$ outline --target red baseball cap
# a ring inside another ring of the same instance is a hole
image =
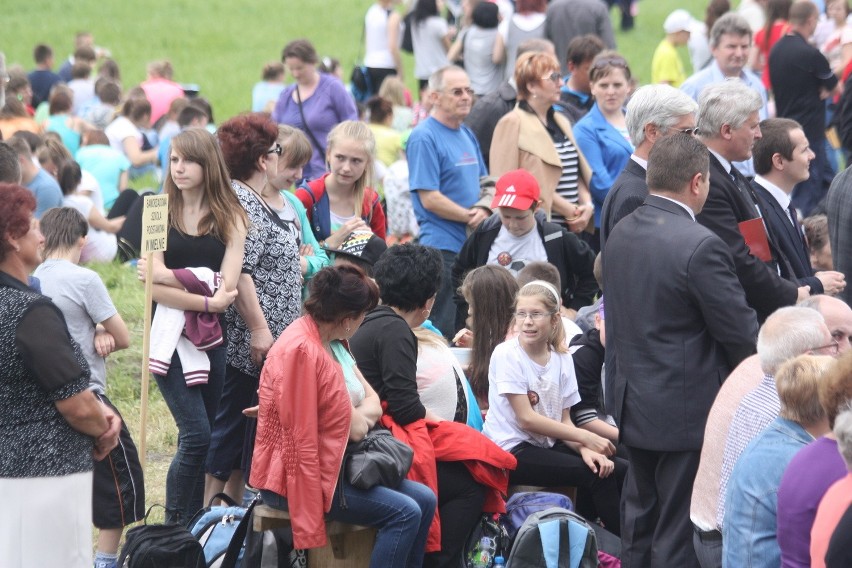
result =
[[[535,177],[526,170],[518,169],[507,173],[500,177],[496,183],[495,196],[491,204],[492,209],[499,207],[509,207],[514,209],[525,210],[529,209],[540,200],[540,187]]]

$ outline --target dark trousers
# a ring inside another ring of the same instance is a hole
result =
[[[510,484],[525,485],[535,485],[549,487],[570,485],[577,487],[577,513],[590,520],[600,517],[605,528],[616,535],[620,534],[620,520],[619,503],[622,485],[627,468],[626,461],[615,457],[615,471],[608,478],[600,478],[588,467],[579,454],[561,442],[557,442],[552,448],[541,448],[525,442],[511,450],[518,462],[517,468],[510,474]]]
[[[462,565],[463,550],[470,533],[481,516],[486,493],[485,488],[474,480],[467,468],[460,462],[437,462],[438,498],[438,508],[441,525],[441,551],[426,554],[423,566],[427,568],[454,567]]]
[[[622,567],[627,568],[641,568],[661,566],[676,566],[680,568],[699,568],[698,562],[693,545],[693,526],[689,517],[689,511],[693,484],[699,463],[700,451],[666,452],[647,450],[628,446],[629,466],[622,499]]]
[[[378,93],[382,83],[386,77],[397,75],[396,69],[382,68],[368,68],[367,69],[370,85],[371,94],[374,95]]]
[[[221,481],[227,481],[233,470],[241,470],[247,456],[250,462],[253,440],[250,445],[247,439],[247,425],[249,421],[242,411],[251,406],[258,387],[259,378],[245,373],[227,364],[223,390],[211,434],[211,438],[205,465],[206,472]]]

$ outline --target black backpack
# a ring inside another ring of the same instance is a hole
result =
[[[129,530],[117,564],[120,568],[205,568],[206,564],[202,547],[199,541],[184,527],[178,524],[147,524],[147,518],[150,513],[151,507],[145,515],[145,523]]]
[[[598,568],[598,548],[595,531],[592,525],[579,515],[567,509],[555,507],[531,514],[526,520],[516,535],[506,564],[507,568],[538,568],[542,566],[550,566],[558,568],[568,568],[575,565],[581,568]]]
[[[505,559],[508,555],[510,540],[505,528],[501,522],[499,514],[492,514],[484,513],[471,532],[467,540],[462,557],[461,568],[473,568],[480,557],[482,550],[481,543],[484,536],[493,542],[493,554],[488,563],[489,568],[493,565],[494,557],[501,556]]]

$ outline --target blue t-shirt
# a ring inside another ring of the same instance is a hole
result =
[[[470,208],[478,201],[480,193],[479,177],[488,175],[476,137],[468,127],[464,125],[457,129],[447,127],[432,116],[412,130],[406,149],[410,172],[409,182],[415,214],[420,227],[420,244],[458,253],[466,238],[466,224],[444,219],[425,209],[421,203],[417,190],[437,190],[457,204],[465,208]]]
[[[39,168],[39,171],[30,183],[25,186],[34,194],[37,204],[35,216],[38,220],[49,209],[63,206],[63,196],[60,188],[56,180],[49,175],[45,170]]]

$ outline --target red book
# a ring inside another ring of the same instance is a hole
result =
[[[752,255],[765,262],[772,262],[772,256],[769,245],[766,230],[762,218],[759,217],[738,223],[739,229]]]

